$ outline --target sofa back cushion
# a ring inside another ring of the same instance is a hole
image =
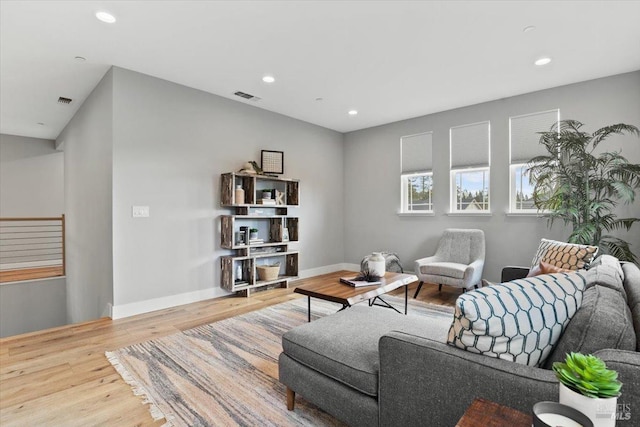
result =
[[[566,354],[572,352],[580,352],[584,354],[591,354],[602,349],[636,350],[636,340],[630,310],[620,292],[609,287],[597,285],[589,285],[585,291],[581,307],[568,324],[562,336],[556,345],[553,351],[547,359],[543,367],[550,369],[554,361],[564,361]]]
[[[449,331],[448,343],[465,350],[532,366],[538,366],[543,363],[562,334],[566,325],[582,304],[582,294],[586,284],[584,272],[572,272],[543,275],[485,287],[461,295],[456,302],[454,319]]]

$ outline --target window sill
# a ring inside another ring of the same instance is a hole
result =
[[[545,217],[549,214],[543,212],[539,213],[540,212],[505,212],[505,216],[512,217],[536,217],[540,218]]]
[[[489,217],[493,215],[493,213],[491,212],[449,212],[445,214],[448,216],[472,217],[476,216],[485,217]]]
[[[397,215],[401,217],[434,217],[435,213],[432,211],[426,211],[424,212],[397,212]]]

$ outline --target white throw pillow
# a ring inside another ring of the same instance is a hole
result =
[[[567,324],[581,305],[583,292],[587,283],[583,271],[542,275],[489,286],[462,294],[456,301],[454,319],[449,331],[448,344],[473,352],[532,366],[538,366],[542,364],[562,334]]]

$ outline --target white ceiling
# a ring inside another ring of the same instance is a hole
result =
[[[0,1],[0,133],[55,139],[111,65],[144,73],[343,132],[360,129],[499,98],[640,69],[640,1],[19,1]],[[117,16],[116,24],[106,24],[94,18],[97,10],[106,10]],[[245,101],[233,95],[237,89],[263,98],[257,102]],[[534,67],[533,61],[544,54],[554,58],[546,67]],[[260,80],[265,73],[274,75],[277,81],[269,86]],[[74,99],[69,106],[56,103],[59,95]],[[358,109],[358,116],[348,116],[349,109]],[[535,25],[535,31],[523,32],[525,26]],[[74,59],[78,55],[87,58],[83,63]]]

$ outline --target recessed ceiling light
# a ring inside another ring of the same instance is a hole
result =
[[[81,56],[75,56],[74,60],[81,62],[86,61],[86,58]]]
[[[317,97],[319,98],[315,98],[315,101],[323,101],[323,98],[321,97]]]
[[[351,110],[347,113],[350,115],[354,116],[358,114],[358,111],[356,110]]]
[[[262,79],[263,82],[268,83],[272,83],[276,80],[275,79],[273,76],[269,75],[265,75]]]
[[[42,122],[38,122],[37,125],[42,126],[44,126],[44,123]]]
[[[107,12],[103,11],[100,11],[95,14],[96,18],[103,22],[108,23],[115,23],[116,21],[116,17],[111,14]]]
[[[530,32],[536,29],[536,27],[532,25],[528,26],[527,26],[523,28],[523,32],[528,33],[526,32]]]
[[[542,57],[538,59],[533,63],[537,66],[541,66],[549,64],[551,62],[551,58],[547,57]]]

